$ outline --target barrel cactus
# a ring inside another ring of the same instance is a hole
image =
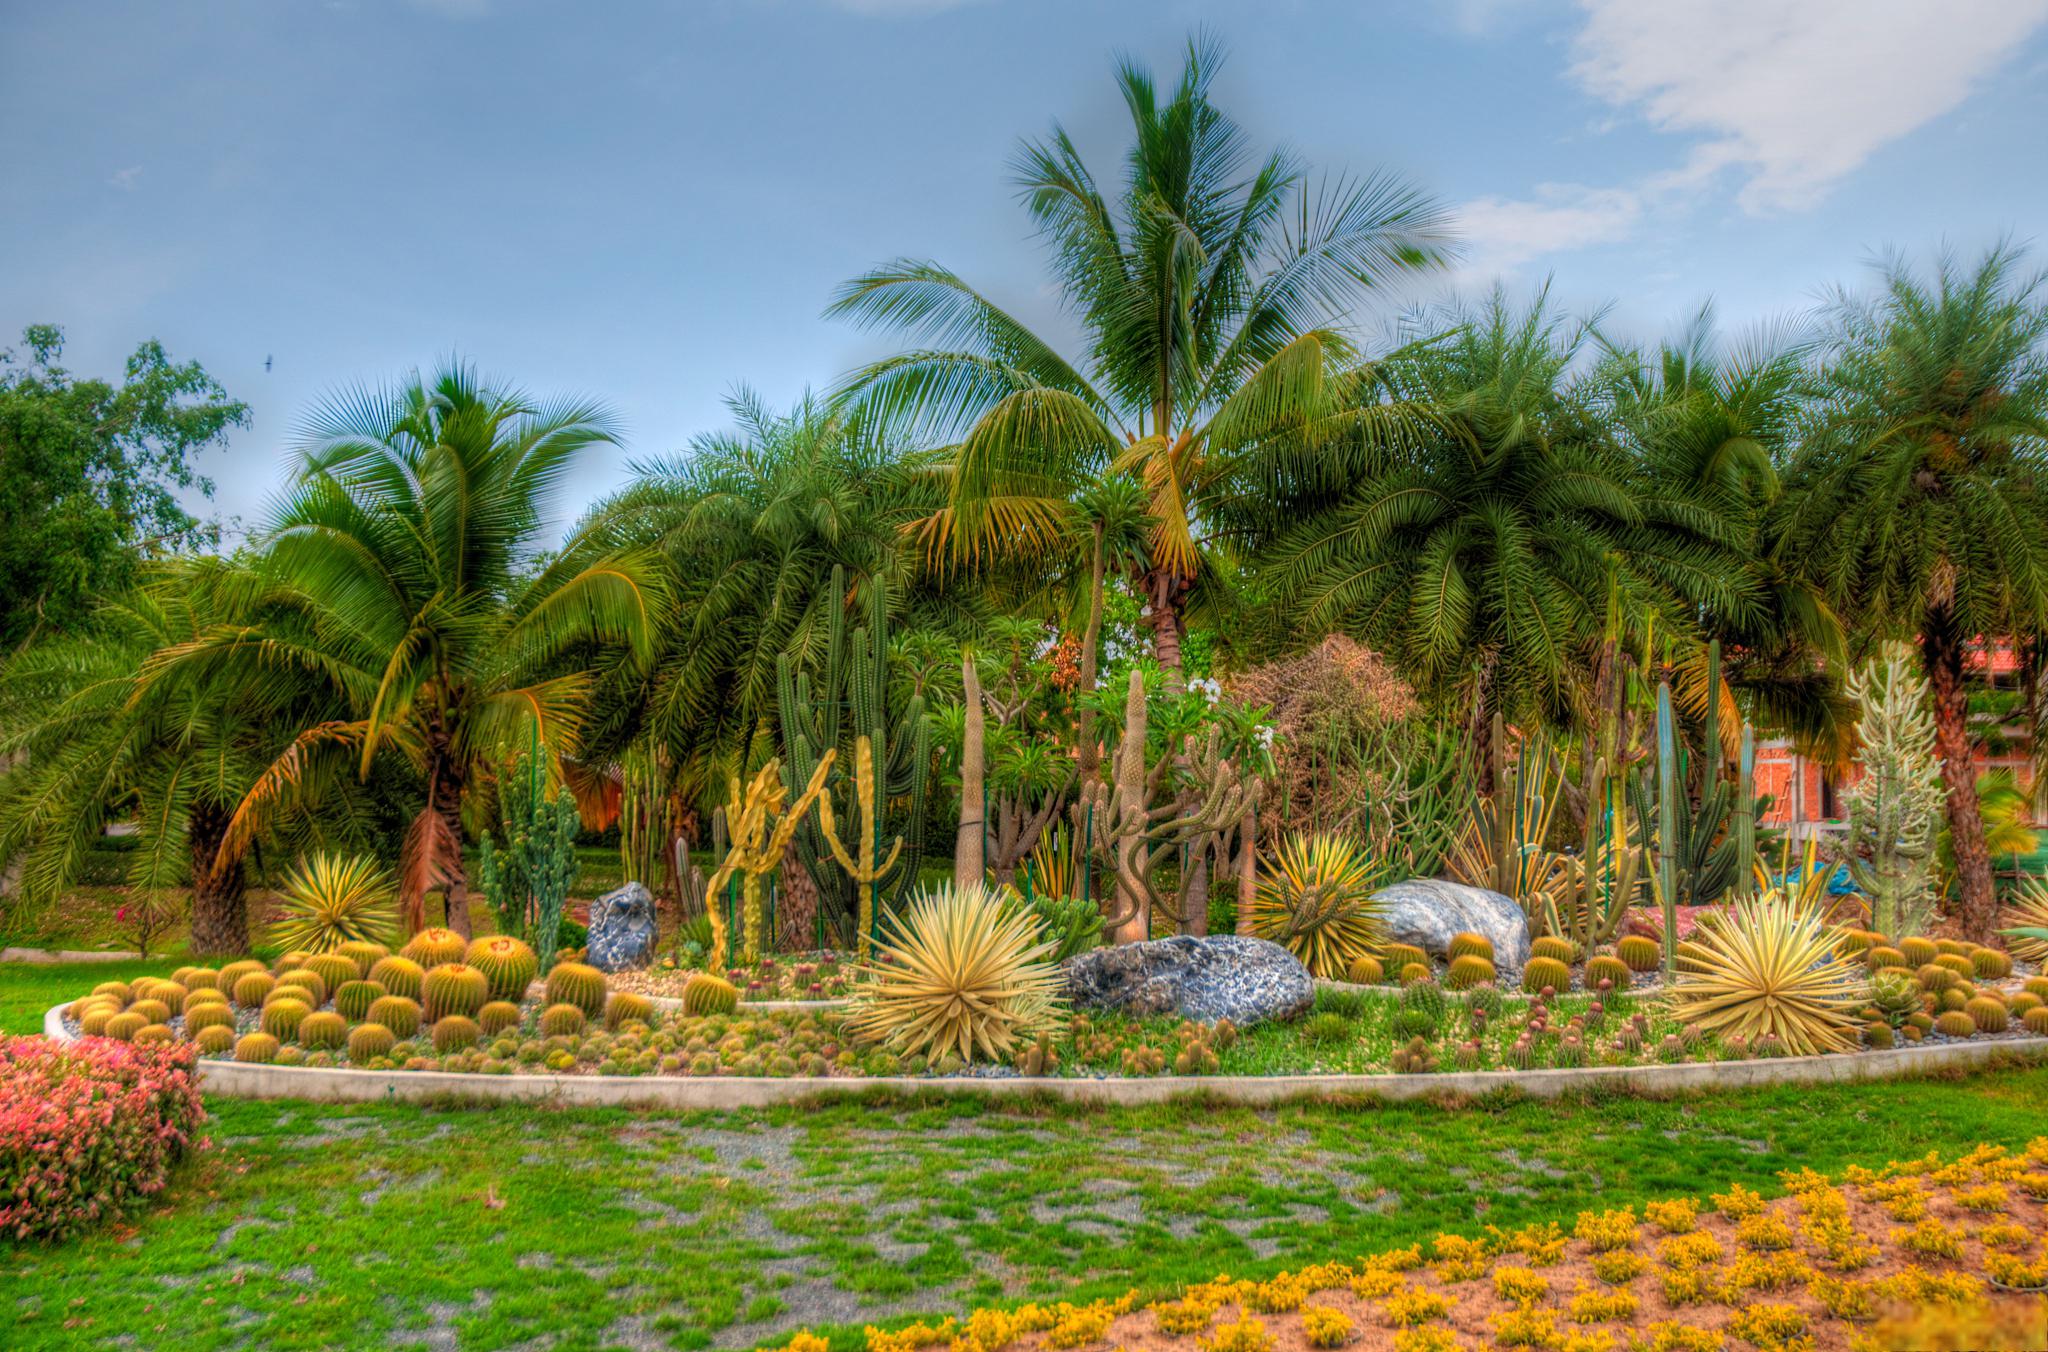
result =
[[[1981,995],[1968,1001],[1963,1012],[1972,1019],[1978,1031],[1989,1034],[2003,1033],[2009,1027],[2009,1012],[2004,1002],[1995,996]]]
[[[392,1030],[375,1023],[364,1023],[352,1030],[347,1037],[347,1048],[349,1059],[354,1065],[363,1066],[379,1058],[387,1056],[398,1041]]]
[[[119,1011],[104,1005],[99,1005],[87,1009],[77,1016],[82,1035],[95,1037],[106,1036],[106,1029],[111,1020],[119,1016]]]
[[[445,1054],[466,1049],[475,1045],[482,1035],[482,1030],[474,1020],[460,1015],[449,1015],[435,1022],[431,1032],[432,1041],[436,1051]]]
[[[234,1053],[236,1061],[254,1064],[268,1064],[276,1060],[281,1043],[278,1038],[268,1032],[253,1031],[242,1036],[235,1042]]]
[[[223,965],[218,971],[218,987],[224,990],[231,991],[235,983],[251,973],[267,973],[269,969],[266,964],[259,960],[251,958],[244,958]]]
[[[388,994],[387,990],[380,984],[370,980],[354,979],[342,983],[335,991],[334,1008],[351,1022],[360,1022],[368,1017],[368,1010],[375,1002]]]
[[[611,995],[606,1005],[605,1018],[607,1028],[615,1030],[623,1024],[635,1020],[646,1022],[652,1018],[654,1006],[646,996],[631,992],[618,992]]]
[[[421,1002],[426,1022],[435,1023],[450,1015],[473,1016],[489,998],[489,983],[480,971],[461,962],[448,962],[428,967],[423,978]]]
[[[217,1027],[233,1029],[235,1025],[235,1015],[226,1005],[203,1004],[187,1012],[185,1019],[185,1025],[188,1035],[195,1035],[205,1029]]]
[[[467,951],[468,941],[460,934],[450,929],[431,927],[418,931],[400,950],[402,956],[428,970],[441,965],[460,962]]]
[[[350,940],[342,943],[333,950],[335,954],[348,958],[356,964],[358,977],[367,978],[375,964],[391,954],[386,945],[371,940]]]
[[[420,999],[424,970],[417,962],[402,956],[392,955],[379,960],[373,965],[367,978],[383,986],[389,994],[416,1000]]]
[[[177,984],[182,984],[189,990],[203,987],[218,988],[221,984],[221,976],[218,970],[203,968],[196,968],[185,974],[184,980]]]
[[[307,991],[307,1002],[316,1007],[326,1003],[328,996],[328,988],[324,979],[315,972],[304,968],[298,968],[285,973],[278,978],[278,987],[297,987]]]
[[[2002,979],[2010,975],[2012,970],[2012,959],[2004,951],[1989,947],[1980,947],[1969,956],[1976,978],[1984,980]]]
[[[476,1019],[484,1036],[491,1036],[508,1029],[516,1028],[522,1019],[519,1005],[506,1000],[493,1000],[483,1005],[477,1013]]]
[[[1429,964],[1428,954],[1418,946],[1405,943],[1389,943],[1382,946],[1379,957],[1386,971],[1399,973],[1406,964],[1415,963]]]
[[[580,1034],[586,1026],[587,1019],[584,1010],[574,1004],[558,1003],[549,1006],[543,1010],[539,1022],[540,1031],[544,1037],[573,1036]]]
[[[355,960],[336,952],[313,955],[303,965],[305,970],[317,973],[330,991],[337,990],[343,983],[360,979],[363,974]]]
[[[1961,1011],[1947,1011],[1938,1016],[1934,1022],[1934,1031],[1950,1038],[1967,1038],[1973,1036],[1978,1030],[1976,1022],[1968,1013]]]
[[[2022,1022],[2027,1031],[2038,1036],[2048,1036],[2048,1004],[2028,1009],[2022,1016]]]
[[[143,1017],[146,1023],[165,1023],[171,1016],[171,1012],[167,1004],[161,1000],[153,997],[135,1000],[128,1008],[127,1012]]]
[[[1916,968],[1933,962],[1940,952],[1933,941],[1923,936],[1908,936],[1900,940],[1896,946],[1905,958],[1908,965]]]
[[[166,1023],[151,1023],[136,1031],[132,1036],[131,1041],[139,1045],[162,1045],[176,1041],[177,1033]]]
[[[1896,1039],[1892,1026],[1880,1020],[1866,1025],[1863,1031],[1863,1039],[1866,1046],[1878,1050],[1890,1049],[1895,1046]]]
[[[1645,973],[1656,970],[1662,964],[1662,947],[1658,941],[1646,935],[1625,935],[1616,944],[1616,954],[1634,973]]]
[[[735,1012],[739,999],[739,991],[732,983],[709,973],[698,972],[693,974],[685,983],[681,996],[683,1010],[688,1015],[696,1017]]]
[[[303,1020],[312,1013],[310,1006],[295,999],[281,998],[272,1000],[263,1007],[259,1022],[261,1030],[281,1042],[290,1041],[295,1037]]]
[[[415,1001],[403,996],[387,994],[373,1002],[365,1013],[365,1021],[379,1024],[389,1029],[400,1039],[410,1038],[417,1032],[421,1019],[421,1008]]]
[[[1353,961],[1347,971],[1347,979],[1354,984],[1375,985],[1384,980],[1385,968],[1379,959],[1369,955],[1362,955]]]
[[[97,984],[92,989],[91,994],[105,996],[115,999],[120,1004],[124,1006],[134,998],[133,990],[130,984],[118,981],[109,981]]]
[[[1433,971],[1426,962],[1410,962],[1403,965],[1399,973],[1399,984],[1404,988],[1411,985],[1433,981]]]
[[[167,981],[156,981],[149,985],[145,997],[163,1005],[173,1016],[183,1011],[188,996],[188,988],[179,983]],[[207,988],[201,988],[200,994],[219,994]],[[144,992],[138,991],[138,998],[145,998]]]
[[[490,999],[517,1002],[523,998],[528,986],[538,973],[539,963],[534,950],[516,938],[503,935],[496,935],[478,939],[469,945],[464,961],[470,966],[483,973],[489,985]]]
[[[108,1019],[101,1036],[124,1042],[132,1040],[138,1032],[149,1025],[148,1020],[141,1015],[130,1012],[123,1012]]]
[[[1476,932],[1467,931],[1455,934],[1447,944],[1446,954],[1449,959],[1454,960],[1463,956],[1477,956],[1491,963],[1495,960],[1494,946],[1488,938]]]
[[[1598,989],[1601,981],[1606,980],[1612,983],[1611,989],[1618,991],[1629,990],[1633,975],[1632,969],[1617,955],[1599,954],[1590,959],[1585,967],[1585,981],[1588,988]]]
[[[245,1008],[260,1008],[276,984],[275,979],[266,972],[247,973],[236,980],[232,990],[232,996],[235,1004]]]
[[[1548,958],[1568,966],[1578,960],[1579,951],[1576,945],[1570,940],[1558,935],[1545,935],[1534,940],[1531,945],[1531,958]]]
[[[341,1014],[321,1009],[307,1014],[298,1022],[297,1041],[309,1050],[332,1050],[340,1048],[346,1043],[350,1026]]]
[[[235,1046],[237,1039],[233,1026],[214,1025],[201,1028],[191,1037],[201,1055],[216,1056],[228,1052]]]
[[[603,1013],[606,993],[604,974],[596,968],[582,963],[566,962],[558,964],[548,975],[546,982],[546,999],[549,1004],[566,1003],[576,1005],[592,1018]]]
[[[1449,989],[1462,991],[1493,981],[1496,974],[1494,964],[1487,958],[1475,953],[1467,953],[1454,957],[1447,968],[1444,983]]]
[[[1530,959],[1523,971],[1522,988],[1525,993],[1536,994],[1547,988],[1560,992],[1568,990],[1570,985],[1570,970],[1564,962],[1554,957],[1537,956]]]

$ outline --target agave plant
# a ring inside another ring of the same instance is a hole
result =
[[[2021,883],[2018,898],[2008,907],[2005,918],[2008,924],[1999,931],[2008,938],[2008,947],[2014,956],[2038,964],[2048,964],[2048,883],[2040,879],[2028,878]]]
[[[1384,871],[1351,840],[1328,834],[1290,836],[1270,867],[1259,870],[1259,887],[1252,907],[1252,933],[1287,947],[1316,977],[1343,980],[1353,961],[1377,948],[1385,939],[1384,906],[1373,896]]]
[[[302,862],[285,878],[279,918],[270,933],[270,941],[288,951],[326,953],[352,941],[389,942],[399,920],[395,893],[389,878],[371,857],[319,853]]]
[[[1040,1034],[1055,1031],[1062,1012],[1059,970],[1048,960],[1054,949],[1037,917],[976,885],[964,889],[950,886],[918,894],[901,913],[889,918],[874,963],[864,964],[846,1027],[856,1039],[886,1045],[907,1056],[1005,1059]]]
[[[1858,1043],[1859,1011],[1868,997],[1863,968],[1835,952],[1835,938],[1820,912],[1770,892],[1753,900],[1738,902],[1731,913],[1701,927],[1683,948],[1670,997],[1675,1020],[1726,1036],[1741,1036],[1753,1044],[1768,1033],[1794,1056],[1853,1049]]]

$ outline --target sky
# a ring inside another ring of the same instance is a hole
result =
[[[1170,80],[1191,32],[1213,33],[1230,52],[1213,94],[1258,145],[1287,145],[1320,175],[1392,170],[1453,208],[1463,253],[1422,297],[1538,287],[1625,336],[1654,342],[1710,300],[1729,333],[1810,313],[1833,286],[1867,284],[1871,261],[1890,249],[1925,259],[1945,245],[1968,255],[2011,235],[2048,266],[2048,0],[1453,0],[1427,5],[1308,0],[689,0],[565,5],[517,0],[84,0],[0,0],[0,347],[37,321],[64,325],[71,370],[112,377],[139,340],[155,337],[252,405],[253,423],[200,465],[218,487],[202,514],[258,529],[286,480],[293,432],[309,408],[342,385],[386,383],[456,353],[496,380],[544,395],[594,395],[617,411],[626,445],[591,458],[567,485],[561,520],[624,481],[630,461],[666,454],[729,422],[723,400],[742,383],[779,405],[888,350],[886,340],[821,317],[836,284],[898,255],[938,259],[1047,333],[1072,338],[1005,167],[1019,139],[1064,123],[1102,178],[1113,178],[1128,125],[1111,81],[1116,58],[1129,55]],[[1360,312],[1361,333],[1383,332],[1389,313]]]

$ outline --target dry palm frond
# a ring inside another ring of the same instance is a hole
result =
[[[859,1040],[887,1045],[905,1055],[1003,1059],[1039,1033],[1053,1031],[1061,1012],[1059,971],[1047,960],[1052,950],[1035,917],[976,886],[965,889],[947,887],[916,896],[902,914],[891,917],[876,962],[861,968],[868,981],[861,985],[845,1026]]]
[[[2006,910],[2001,926],[2007,932],[2007,946],[2015,957],[2039,964],[2048,964],[2048,939],[2025,934],[2015,935],[2008,932],[2015,929],[2034,930],[2048,929],[2048,882],[2029,877],[2022,882],[2018,897]]]
[[[366,856],[343,856],[321,853],[302,863],[285,879],[280,919],[271,931],[270,940],[287,950],[323,954],[351,941],[389,942],[396,928],[398,916],[390,881],[374,860]]]
[[[1674,1018],[1708,1032],[1754,1040],[1771,1033],[1791,1055],[1853,1050],[1858,1041],[1858,1012],[1866,998],[1863,969],[1835,953],[1835,938],[1820,911],[1773,894],[1738,903],[1730,914],[1700,926],[1680,951],[1671,1002]]]
[[[1332,835],[1291,836],[1271,865],[1260,870],[1258,891],[1253,903],[1252,933],[1289,948],[1316,977],[1343,980],[1354,961],[1378,947],[1385,940],[1384,907],[1374,896],[1383,871],[1352,842]]]

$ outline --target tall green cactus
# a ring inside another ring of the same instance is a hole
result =
[[[839,760],[825,788],[837,820],[874,822],[877,850],[886,850],[889,836],[902,836],[902,847],[892,865],[866,886],[872,915],[896,909],[914,884],[923,858],[930,731],[921,696],[911,696],[899,710],[889,708],[887,590],[882,578],[869,580],[865,621],[847,633],[844,569],[835,565],[832,575],[826,660],[820,672],[797,671],[787,652],[777,659],[778,701],[784,780],[792,793],[807,782],[827,750],[837,750]],[[861,885],[840,868],[817,816],[807,816],[793,838],[797,857],[818,888],[820,911],[850,938],[863,911]],[[871,816],[864,815],[855,774],[855,739],[865,736],[871,742],[879,804]]]
[[[564,787],[552,800],[547,796],[544,768],[537,748],[508,768],[499,788],[505,848],[500,851],[488,830],[480,843],[479,884],[497,915],[500,932],[526,937],[538,953],[543,972],[552,964],[568,894],[581,868],[574,844],[582,822],[573,795]]]
[[[1669,682],[1660,682],[1657,693],[1658,802],[1657,874],[1664,929],[1663,962],[1666,981],[1672,979],[1677,941],[1677,878],[1675,844],[1679,793],[1675,725]]]

